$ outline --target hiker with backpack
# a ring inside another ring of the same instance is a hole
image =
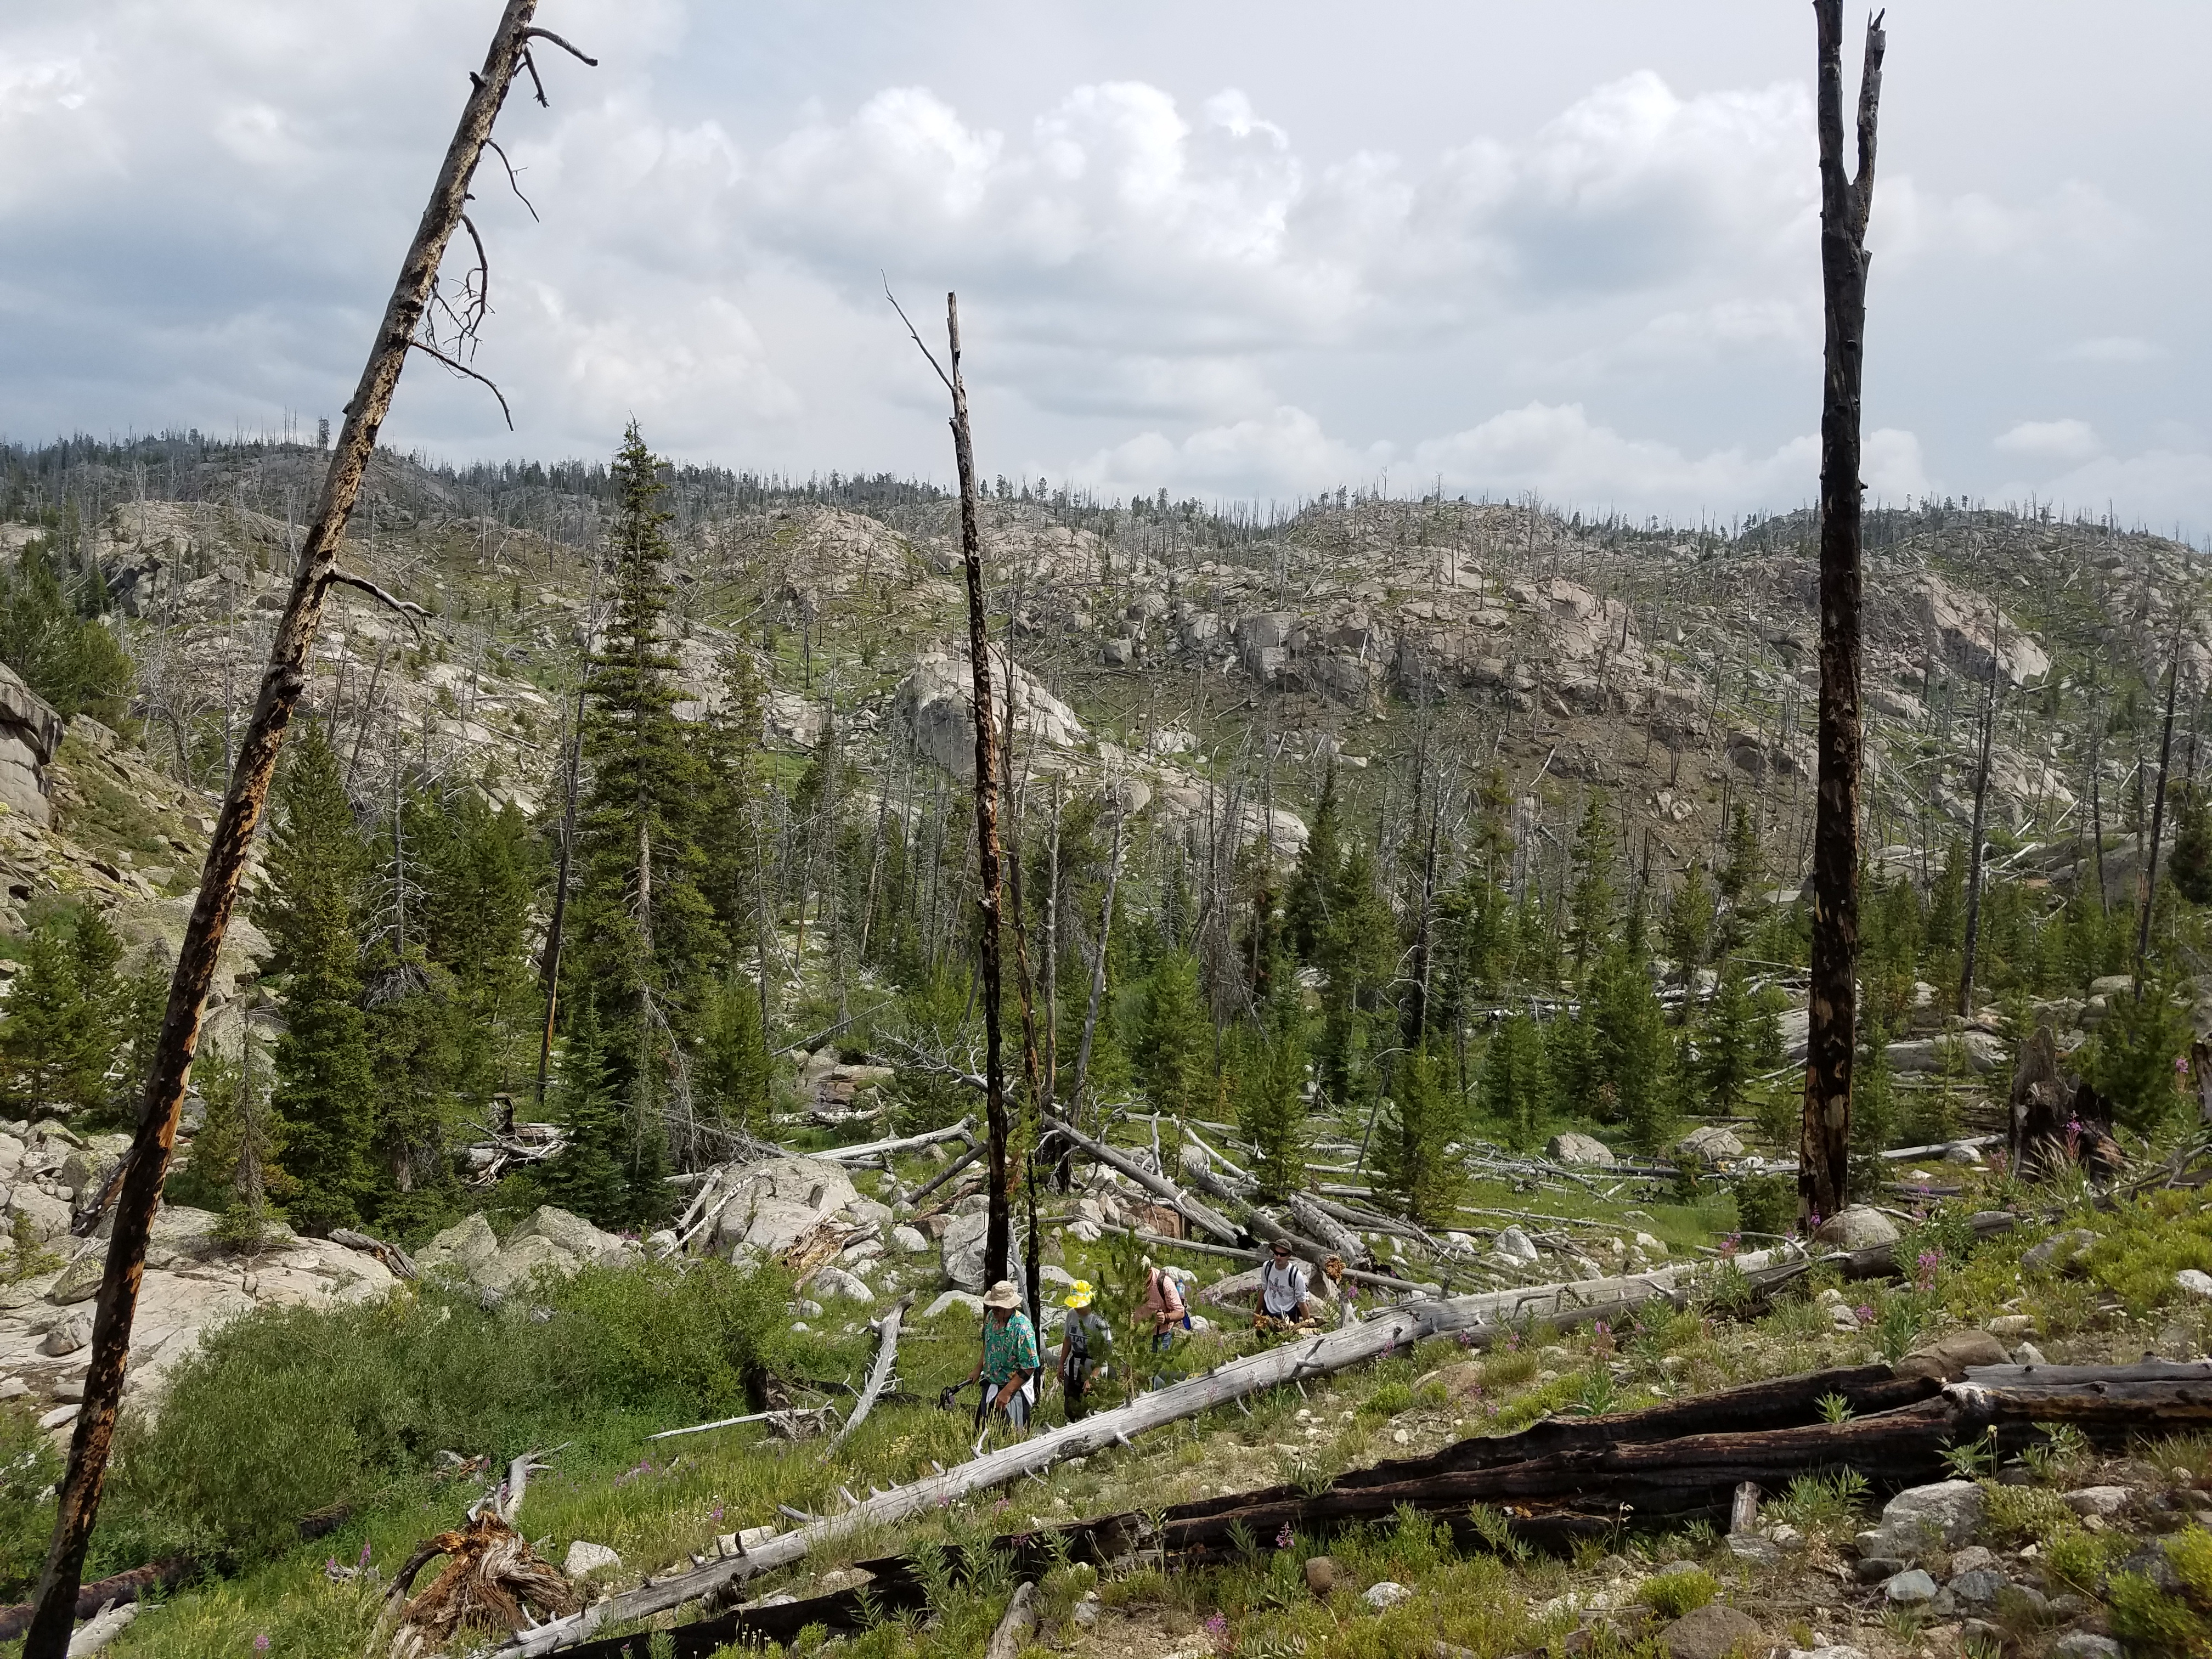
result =
[[[1094,1290],[1087,1281],[1075,1280],[1063,1301],[1068,1311],[1064,1322],[1059,1364],[1067,1422],[1079,1421],[1088,1413],[1091,1386],[1107,1376],[1113,1334],[1109,1322],[1093,1308]]]

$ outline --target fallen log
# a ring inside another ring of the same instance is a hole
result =
[[[976,1142],[965,1152],[950,1163],[929,1180],[902,1197],[901,1201],[912,1206],[948,1182],[983,1156],[988,1148],[988,1142]]]
[[[1058,1137],[1097,1162],[1115,1169],[1165,1201],[1186,1218],[1226,1244],[1239,1244],[1242,1236],[1236,1225],[1164,1177],[1144,1168],[1140,1163],[1118,1150],[1092,1139],[1062,1121],[1054,1121],[1047,1131],[1047,1138]]]
[[[984,1659],[1017,1659],[1037,1626],[1034,1601],[1036,1586],[1033,1581],[1024,1580],[1016,1588],[1007,1607],[988,1646]]]
[[[974,1140],[972,1115],[955,1125],[907,1137],[880,1139],[876,1141],[813,1152],[805,1155],[817,1161],[837,1163],[861,1160],[912,1150],[953,1139]]]
[[[1290,1193],[1285,1200],[1293,1219],[1311,1237],[1326,1245],[1349,1266],[1359,1266],[1372,1269],[1376,1263],[1366,1241],[1302,1194]]]
[[[896,1359],[902,1320],[915,1297],[911,1292],[901,1297],[885,1315],[879,1325],[879,1347],[866,1384],[854,1409],[826,1449],[833,1453],[870,1413],[890,1376]]]
[[[1087,1455],[1254,1393],[1379,1358],[1432,1334],[1463,1331],[1471,1345],[1496,1339],[1526,1311],[1536,1317],[1566,1320],[1685,1294],[1696,1270],[1680,1266],[1626,1280],[1600,1281],[1589,1286],[1551,1285],[1465,1297],[1402,1303],[1355,1325],[1296,1340],[1156,1391],[1133,1402],[990,1452],[915,1482],[869,1497],[842,1513],[794,1528],[744,1554],[627,1592],[517,1635],[491,1651],[499,1659],[533,1659],[571,1647],[611,1626],[643,1619],[801,1560],[815,1549],[861,1528],[898,1524],[1077,1455]],[[1808,1258],[1793,1246],[1742,1257],[1739,1264],[1747,1273],[1783,1275],[1802,1271]],[[1617,1287],[1610,1299],[1589,1300],[1580,1293],[1602,1285]]]
[[[1200,1241],[1178,1239],[1112,1224],[1097,1223],[1101,1231],[1118,1233],[1154,1248],[1183,1250],[1256,1264],[1269,1260],[1271,1253],[1242,1247],[1214,1244]],[[1410,1295],[1442,1296],[1443,1287],[1435,1283],[1400,1279],[1389,1275],[1347,1268],[1345,1274],[1347,1279]]]
[[[726,1427],[767,1421],[778,1413],[763,1411],[649,1434],[644,1437],[645,1441],[653,1442],[717,1430]]]
[[[119,1606],[135,1603],[143,1596],[173,1589],[198,1571],[194,1559],[179,1557],[137,1568],[81,1586],[75,1611],[76,1620],[90,1619],[111,1603]],[[0,1640],[12,1640],[26,1633],[36,1604],[24,1603],[0,1607]]]
[[[420,1277],[411,1258],[399,1247],[349,1229],[336,1228],[329,1235],[332,1242],[348,1249],[372,1255],[401,1280],[413,1280]]]

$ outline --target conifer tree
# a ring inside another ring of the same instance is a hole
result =
[[[1284,901],[1285,927],[1300,958],[1310,963],[1318,961],[1328,928],[1330,903],[1343,865],[1336,774],[1333,762],[1327,770],[1305,845],[1300,851]]]
[[[345,794],[340,763],[319,722],[309,724],[289,757],[276,788],[278,821],[267,860],[271,896],[264,923],[276,948],[273,965],[284,981],[287,1029],[276,1048],[275,1110],[284,1124],[286,1170],[298,1183],[289,1210],[297,1225],[316,1231],[357,1224],[374,1184],[368,1153],[375,1126],[376,1080],[363,1009],[359,931],[368,857]]]
[[[33,931],[25,963],[0,1018],[0,1067],[5,1067],[8,1098],[25,1116],[43,1107],[70,1112],[97,1110],[107,1103],[106,1073],[124,1035],[126,988],[115,971],[121,947],[112,928],[98,911],[87,906],[69,921],[49,920]]]
[[[642,1216],[630,1172],[629,1139],[601,1047],[595,1012],[588,1002],[582,1004],[570,1024],[550,1104],[567,1136],[561,1152],[545,1165],[542,1182],[552,1202],[605,1228],[615,1228],[635,1219],[652,1219],[650,1213]]]
[[[1479,1099],[1483,1115],[1498,1126],[1510,1144],[1522,1150],[1533,1148],[1540,1139],[1549,1112],[1553,1073],[1547,1057],[1545,1035],[1531,1017],[1517,1014],[1503,1020],[1490,1040],[1483,1066]]]
[[[579,823],[584,876],[575,902],[577,949],[568,954],[566,1007],[592,1002],[611,1085],[628,1106],[624,1168],[638,1205],[659,1204],[668,1149],[666,1095],[674,1047],[695,1036],[697,997],[722,945],[697,880],[706,862],[697,838],[698,813],[714,799],[702,744],[675,717],[678,657],[662,636],[669,592],[662,464],[650,453],[633,421],[612,469],[617,511],[611,541],[613,617],[592,665],[582,735],[584,761],[592,777]]]
[[[757,1134],[766,1133],[770,1114],[773,1068],[760,1022],[758,988],[749,977],[734,974],[708,997],[701,1030],[697,1085],[707,1109],[724,1125]]]
[[[1702,1079],[1711,1111],[1731,1116],[1741,1110],[1754,1079],[1764,1067],[1762,1062],[1780,1044],[1773,1015],[1753,994],[1741,964],[1732,960],[1723,966],[1717,989],[1702,1011],[1698,1045]]]
[[[87,578],[74,599],[58,568],[49,541],[42,538],[26,545],[11,568],[0,567],[0,658],[66,720],[83,713],[126,733],[134,729],[128,711],[133,670],[130,657],[110,629],[94,619],[107,594],[96,573]]]
[[[1212,1031],[1200,997],[1196,959],[1177,950],[1162,955],[1149,981],[1144,1020],[1143,1061],[1146,1091],[1156,1109],[1184,1117],[1195,1115],[1212,1096],[1210,1084]]]
[[[1711,938],[1713,913],[1712,896],[1701,862],[1693,860],[1669,898],[1664,933],[1668,950],[1674,962],[1677,981],[1686,989],[1696,985],[1698,970],[1704,965]]]
[[[1570,902],[1574,933],[1573,959],[1578,975],[1602,954],[1611,939],[1615,902],[1613,825],[1599,796],[1590,796],[1577,835],[1572,854],[1572,890]]]
[[[1307,1178],[1304,1158],[1308,1132],[1305,1098],[1306,1054],[1295,1005],[1277,1007],[1262,1030],[1244,1030],[1241,1036],[1242,1060],[1236,1078],[1236,1106],[1238,1127],[1257,1149],[1255,1170],[1267,1195],[1279,1200],[1304,1188]]]
[[[1448,1225],[1468,1180],[1465,1169],[1447,1149],[1463,1133],[1461,1104],[1442,1078],[1440,1064],[1425,1042],[1401,1061],[1376,1133],[1382,1188],[1396,1200],[1406,1216],[1425,1225]]]

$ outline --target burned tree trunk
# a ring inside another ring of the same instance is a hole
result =
[[[955,294],[947,293],[947,318],[953,437],[960,494],[961,539],[968,605],[975,730],[974,790],[980,882],[979,969],[986,1039],[988,1212],[984,1278],[994,1284],[1006,1275],[1012,1231],[1008,1188],[1009,1121],[1001,1053],[1000,853],[998,821],[996,745],[978,517],[978,499]]]
[[[2139,1002],[2143,995],[2148,943],[2156,894],[2155,881],[2166,794],[2179,677],[2179,622],[2167,672],[2167,683],[2160,756],[2157,790],[2154,803],[2149,843],[2140,880],[2138,933],[2134,973],[2134,998]]]
[[[1961,977],[1956,1011],[1962,1018],[1970,1013],[1978,939],[1986,819],[1986,798],[1990,777],[1992,743],[1997,702],[2000,657],[1999,612],[1991,605],[1991,661],[1982,724],[1969,845]]]
[[[507,0],[387,302],[370,355],[349,402],[313,520],[301,545],[288,603],[275,632],[252,721],[238,751],[177,962],[121,1189],[94,1318],[82,1406],[76,1420],[52,1543],[24,1651],[30,1659],[62,1659],[69,1643],[83,1562],[98,1510],[118,1413],[145,1255],[198,1041],[207,994],[291,714],[304,690],[325,594],[333,582],[378,589],[338,570],[337,556],[375,441],[410,349],[420,349],[472,375],[420,336],[447,244],[463,223],[471,181],[515,75],[525,71],[533,39],[558,40],[531,26],[537,0]]]
[[[1856,178],[1845,173],[1841,60],[1842,0],[1814,0],[1819,45],[1818,118],[1822,210],[1821,250],[1826,328],[1820,499],[1819,781],[1814,845],[1809,1027],[1799,1170],[1801,1220],[1834,1215],[1847,1203],[1851,1079],[1855,1043],[1858,829],[1862,734],[1859,705],[1862,501],[1861,398],[1867,268],[1865,234],[1874,185],[1876,118],[1885,39],[1879,14],[1868,25],[1858,110]]]

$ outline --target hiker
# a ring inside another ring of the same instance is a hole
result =
[[[1305,1322],[1304,1304],[1308,1283],[1305,1264],[1294,1259],[1290,1243],[1279,1238],[1273,1245],[1273,1261],[1261,1265],[1253,1328],[1256,1331],[1268,1333],[1291,1330]]]
[[[1190,1329],[1190,1318],[1179,1286],[1174,1277],[1158,1267],[1149,1255],[1140,1259],[1145,1277],[1143,1292],[1133,1316],[1133,1324],[1150,1323],[1152,1346],[1156,1357],[1154,1371],[1148,1386],[1157,1387],[1161,1373],[1161,1358],[1171,1347],[1176,1328]]]
[[[1025,1434],[1031,1401],[1025,1387],[1036,1375],[1039,1366],[1038,1346],[1034,1328],[1027,1315],[1020,1310],[1020,1297],[1011,1280],[1000,1280],[982,1297],[985,1316],[981,1356],[968,1381],[983,1378],[986,1424],[992,1412],[1002,1413],[1018,1435]]]
[[[1068,1422],[1078,1422],[1088,1413],[1091,1384],[1107,1376],[1113,1335],[1109,1322],[1093,1308],[1094,1289],[1086,1280],[1075,1280],[1063,1301],[1068,1311],[1064,1322],[1058,1368]]]

